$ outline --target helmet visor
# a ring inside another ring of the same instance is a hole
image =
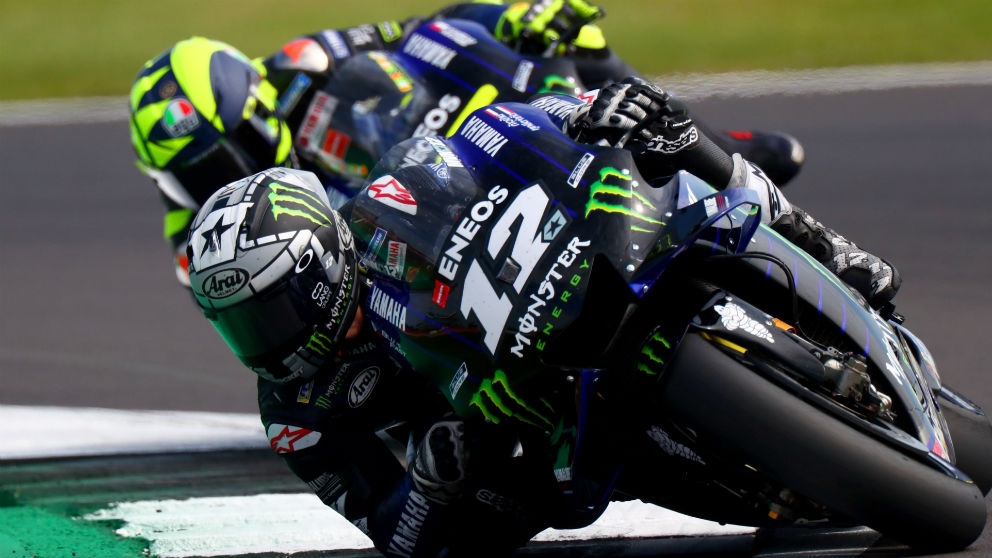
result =
[[[178,166],[169,169],[177,180],[189,193],[198,205],[202,205],[216,190],[230,183],[265,169],[263,169],[239,147],[226,139],[222,139],[205,155],[188,164]]]
[[[203,155],[186,164],[169,169],[199,205],[203,203],[218,189],[232,182],[285,162],[286,156],[280,157],[280,143],[286,126],[259,102],[256,109],[249,119],[243,120],[232,130]]]
[[[279,379],[280,364],[285,357],[304,349],[312,355],[315,362],[321,361],[327,356],[333,342],[332,335],[324,327],[329,318],[339,284],[330,281],[318,261],[314,260],[303,270],[238,304],[221,310],[205,310],[205,314],[239,359],[251,368],[265,368],[273,379]]]

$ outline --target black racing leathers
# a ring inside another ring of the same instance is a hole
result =
[[[369,326],[359,336],[344,347],[337,362],[310,380],[283,384],[258,379],[258,390],[261,418],[271,447],[323,502],[337,511],[370,536],[378,549],[389,556],[429,556],[438,551],[441,538],[437,533],[444,527],[446,508],[427,500],[413,489],[404,468],[407,437],[424,430],[447,410],[447,405],[439,393],[408,371],[381,346],[381,341]]]
[[[476,456],[463,499],[450,504],[433,503],[415,489],[405,469],[406,455],[433,423],[450,414],[450,407],[439,391],[409,369],[402,358],[391,353],[388,345],[366,322],[359,336],[344,345],[336,362],[310,380],[283,384],[258,379],[259,411],[271,447],[326,505],[336,510],[367,534],[382,554],[404,558],[435,556],[443,549],[480,556],[505,554],[551,524],[549,503],[554,501],[555,479],[542,463],[513,456],[514,441],[498,430],[479,425],[469,434]]]

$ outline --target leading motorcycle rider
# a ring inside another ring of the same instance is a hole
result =
[[[201,309],[239,359],[257,374],[260,415],[272,448],[323,502],[344,516],[370,537],[378,550],[390,557],[505,554],[548,526],[576,527],[593,522],[605,507],[568,497],[559,490],[543,456],[514,450],[515,438],[498,424],[467,422],[453,416],[448,402],[365,317],[374,303],[346,221],[334,208],[315,174],[278,167],[230,184],[208,198],[192,223],[187,252],[192,291]],[[790,203],[756,165],[721,150],[698,128],[684,106],[657,87],[636,77],[604,88],[590,105],[565,96],[539,97],[532,104],[547,111],[569,136],[579,141],[615,143],[623,137],[643,176],[662,180],[683,168],[717,186],[746,188],[758,193],[764,222],[793,234],[799,230],[808,246],[829,251],[848,265],[840,275],[868,274],[863,293],[876,304],[893,295],[899,281],[890,266],[823,227]],[[400,457],[404,438],[408,443],[404,466]]]
[[[173,245],[178,280],[187,286],[184,242],[192,215],[216,188],[233,180],[273,166],[285,166],[314,171],[327,189],[333,206],[337,207],[357,190],[377,156],[366,133],[356,133],[351,107],[364,107],[380,96],[387,97],[411,78],[389,58],[403,38],[427,18],[414,17],[401,22],[392,21],[337,30],[328,30],[298,38],[264,60],[251,60],[226,43],[195,37],[181,41],[145,65],[131,89],[131,137],[140,168],[156,182],[166,208],[164,235]],[[480,23],[504,44],[525,54],[539,55],[563,33],[581,25],[576,37],[553,53],[574,60],[584,86],[593,89],[636,73],[607,46],[601,31],[589,22],[601,16],[601,10],[583,0],[543,0],[538,2],[507,5],[492,1],[451,5],[431,17],[438,19],[463,19]],[[801,146],[787,135],[753,132],[751,141],[724,134],[710,134],[727,152],[742,151],[766,169],[780,185],[797,173],[803,159]],[[401,119],[409,110],[387,116],[377,113],[379,118]],[[354,64],[364,57],[370,57],[370,64]]]

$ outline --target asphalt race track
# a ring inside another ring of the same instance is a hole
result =
[[[161,208],[152,184],[135,169],[125,122],[93,124],[0,127],[0,236],[0,308],[3,328],[0,337],[0,404],[236,412],[255,412],[254,379],[232,356],[173,278],[169,249],[161,237]],[[986,409],[992,409],[989,349],[992,264],[992,112],[988,105],[992,87],[961,86],[802,96],[769,96],[746,99],[710,99],[692,105],[698,115],[717,128],[747,127],[785,130],[800,138],[807,150],[807,166],[785,192],[790,200],[854,241],[896,264],[905,282],[896,301],[908,327],[930,346],[944,379]],[[798,543],[782,533],[779,537],[814,556],[835,555],[826,539],[804,539]],[[987,527],[983,537],[967,551],[950,556],[992,556],[992,529]],[[659,549],[660,555],[703,555],[696,551]],[[893,555],[880,546],[866,555]]]

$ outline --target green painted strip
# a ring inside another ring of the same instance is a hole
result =
[[[0,511],[0,556],[15,558],[74,558],[89,557],[112,558],[140,558],[148,556],[149,542],[143,539],[124,539],[112,533],[117,523],[97,523],[71,519],[42,509],[27,507],[2,507]]]

